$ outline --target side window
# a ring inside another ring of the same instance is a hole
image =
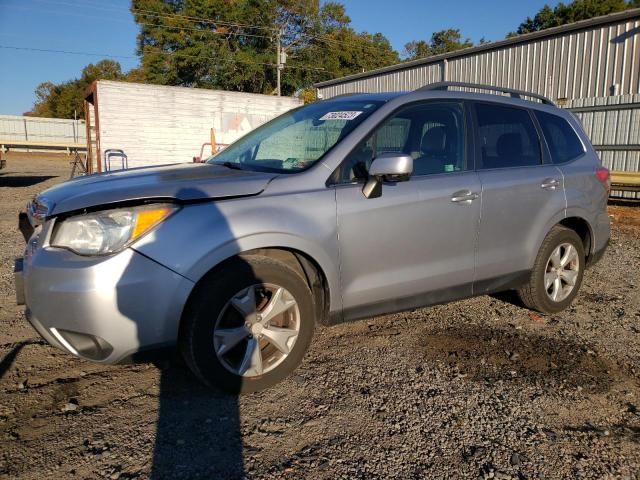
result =
[[[410,131],[411,125],[411,119],[400,117],[395,117],[386,122],[377,130],[376,135],[369,140],[371,148],[375,147],[375,156],[385,153],[401,153],[406,145]]]
[[[584,153],[584,148],[576,133],[566,120],[558,116],[540,111],[536,111],[535,113],[544,135],[552,158],[553,163],[564,163],[576,158]]]
[[[540,145],[537,131],[527,110],[494,104],[476,103],[479,141],[481,150],[481,163],[480,168],[484,169],[539,165],[541,161]]]
[[[354,149],[340,167],[336,180],[341,183],[354,181],[366,178],[368,169],[374,158],[384,153],[398,153],[410,155],[414,160],[414,176],[444,173],[466,170],[464,115],[462,106],[455,103],[439,103],[431,102],[406,107],[389,118],[376,128],[369,137]]]

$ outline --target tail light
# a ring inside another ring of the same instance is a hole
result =
[[[602,167],[597,167],[595,174],[598,179],[603,185],[608,195],[611,189],[611,178],[609,169]]]

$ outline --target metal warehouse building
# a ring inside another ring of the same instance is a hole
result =
[[[640,172],[640,8],[515,37],[458,51],[408,62],[316,84],[319,97],[327,99],[338,95],[359,92],[410,91],[433,82],[452,81],[486,84],[535,92],[552,99],[559,105],[572,110],[581,120],[605,166],[616,171]],[[625,191],[624,196],[639,195]]]

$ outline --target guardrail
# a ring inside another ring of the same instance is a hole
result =
[[[640,192],[640,172],[611,171],[611,188],[616,190],[625,191],[636,192]]]

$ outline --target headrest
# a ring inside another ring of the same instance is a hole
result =
[[[441,126],[439,127],[433,127],[425,132],[422,138],[420,149],[423,155],[443,155],[446,151],[446,128]]]

